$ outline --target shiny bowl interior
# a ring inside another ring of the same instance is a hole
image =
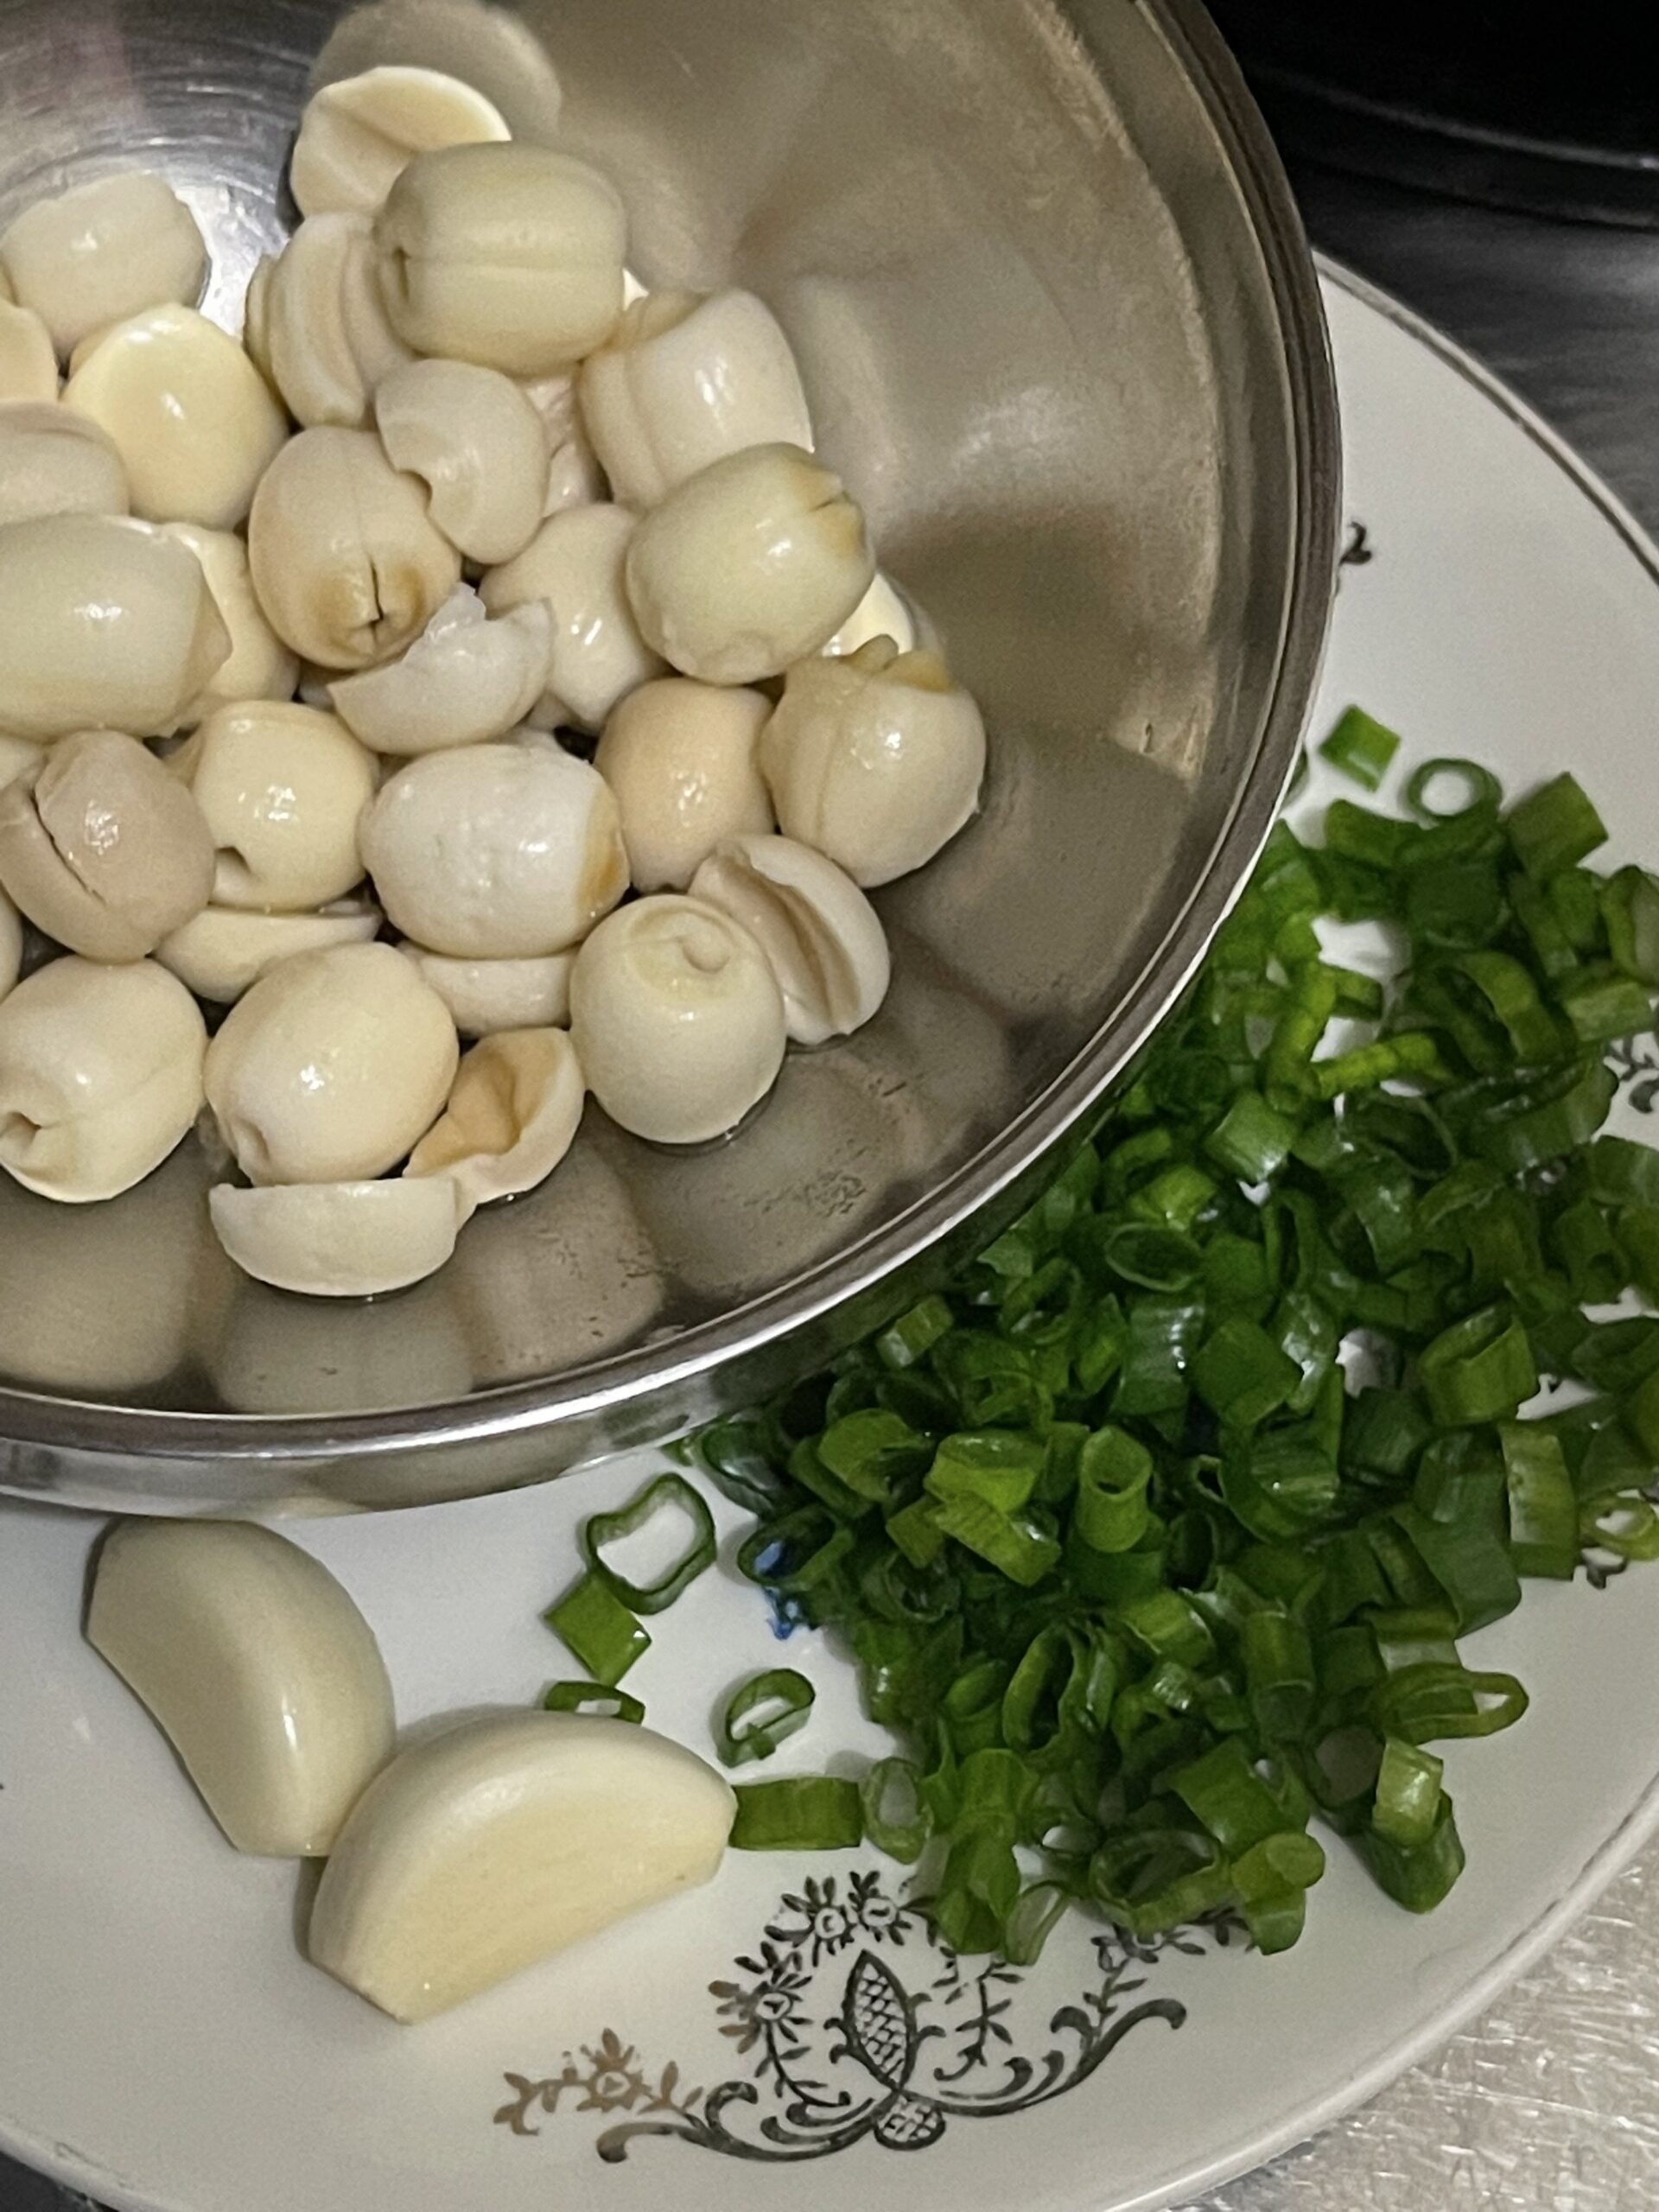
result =
[[[781,1382],[893,1308],[1014,1210],[1042,1158],[1133,1052],[1189,974],[1266,835],[1300,733],[1327,619],[1338,499],[1333,388],[1312,269],[1274,159],[1228,57],[1192,0],[385,0],[342,11],[326,0],[0,0],[0,222],[39,194],[137,161],[164,170],[194,206],[215,252],[208,310],[235,328],[248,270],[293,219],[282,177],[296,117],[309,87],[383,60],[448,66],[487,90],[521,135],[547,137],[563,80],[559,142],[606,168],[629,203],[635,267],[649,284],[748,283],[772,302],[798,346],[824,450],[867,505],[885,566],[931,615],[991,728],[994,762],[982,816],[932,867],[878,895],[897,957],[890,1002],[855,1039],[789,1061],[779,1091],[736,1143],[675,1155],[628,1140],[592,1108],[575,1152],[538,1193],[475,1220],[443,1274],[394,1300],[315,1305],[238,1280],[213,1244],[195,1147],[113,1205],[59,1209],[0,1179],[0,1486],[79,1502],[173,1507],[401,1503],[529,1481],[595,1452],[665,1436]]]

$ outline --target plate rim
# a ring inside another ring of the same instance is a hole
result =
[[[1410,2069],[1440,2050],[1525,1974],[1563,1936],[1659,1830],[1659,1770],[1656,1772],[1620,1821],[1546,1906],[1460,1992],[1381,2052],[1365,2069],[1312,2104],[1296,2104],[1255,2124],[1249,2141],[1236,2140],[1201,2163],[1117,2202],[1117,2212],[1166,2212],[1270,2164],[1373,2100]],[[1659,543],[1603,479],[1530,404],[1469,350],[1390,293],[1331,255],[1315,252],[1319,280],[1375,314],[1440,360],[1529,437],[1593,507],[1659,590]],[[45,2178],[125,2212],[203,2212],[203,2206],[143,2189],[79,2154],[69,2143],[49,2141],[0,2108],[0,2150]],[[82,1520],[84,1513],[41,1500],[23,1503]]]
[[[1372,2101],[1416,2065],[1440,2050],[1504,1993],[1563,1936],[1659,1831],[1659,1770],[1622,1819],[1563,1889],[1459,1993],[1382,2052],[1363,2071],[1315,2102],[1264,2122],[1249,2148],[1224,2149],[1171,2185],[1158,2184],[1123,2203],[1117,2212],[1163,2212],[1271,2164]],[[1547,455],[1604,519],[1659,590],[1659,543],[1599,474],[1531,404],[1466,347],[1389,292],[1331,254],[1315,251],[1319,276],[1422,346],[1496,407]]]

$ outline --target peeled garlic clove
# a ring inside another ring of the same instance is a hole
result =
[[[130,169],[109,175],[30,206],[0,238],[0,256],[18,302],[41,315],[60,354],[67,357],[87,335],[163,302],[193,303],[199,296],[208,269],[207,250],[194,218],[161,175]]]
[[[143,737],[170,734],[178,728],[191,702],[227,659],[231,642],[200,564],[187,549],[148,529],[112,518],[57,516],[0,528],[0,726],[18,735],[48,740],[78,729],[105,727]]]
[[[18,981],[21,969],[23,941],[21,918],[17,910],[3,890],[0,890],[0,1000],[3,1000]]]
[[[425,1180],[357,1180],[245,1189],[222,1184],[210,1192],[210,1213],[215,1232],[228,1256],[246,1274],[275,1287],[308,1296],[368,1297],[402,1289],[437,1272],[451,1256],[465,1211],[448,1176]]]
[[[206,1032],[200,1012],[183,984],[151,961],[111,967],[71,956],[52,962],[17,984],[0,1005],[0,1165],[27,1188],[61,1202],[79,1203],[111,1198],[143,1179],[187,1135],[202,1103]]]
[[[925,865],[967,823],[977,807],[986,761],[986,733],[978,709],[934,652],[923,649],[899,656],[891,639],[880,639],[844,659],[804,660],[791,670],[781,701],[760,741],[760,761],[784,834],[830,856],[863,887],[878,886]]]
[[[137,740],[109,731],[90,731],[64,738],[46,753],[38,766],[0,791],[0,881],[35,926],[71,950],[94,960],[117,963],[139,960],[205,906],[213,874],[213,839],[199,807],[162,763]]]
[[[675,486],[713,462],[751,446],[781,444],[810,450],[813,442],[810,411],[790,341],[767,307],[750,291],[731,289],[708,296],[668,290],[645,296],[626,311],[608,343],[586,360],[581,372],[581,405],[590,437],[619,503],[641,512],[658,505]]]
[[[765,953],[747,930],[700,899],[658,894],[629,904],[599,925],[579,952],[571,984],[571,1034],[588,1086],[614,1122],[652,1141],[678,1145],[705,1141],[729,1132],[770,1090],[782,1065],[786,1039],[783,1000]]]
[[[56,402],[59,391],[58,366],[51,340],[44,323],[32,310],[16,306],[9,300],[0,298],[0,402],[7,404]]]
[[[671,677],[645,684],[620,702],[607,721],[594,763],[616,798],[633,885],[641,891],[685,890],[699,865],[727,837],[772,829],[772,804],[755,757],[760,734],[772,712],[772,702],[760,691],[707,685]]]
[[[62,407],[54,396],[48,402],[0,405],[0,525],[54,514],[124,515],[128,510],[128,486],[121,458],[109,437],[97,424]]]
[[[325,86],[306,104],[291,159],[289,176],[296,201],[307,218],[334,209],[375,213],[414,155],[454,145],[509,140],[512,132],[496,106],[472,86],[437,70],[384,65]]]
[[[211,895],[217,906],[302,912],[341,897],[359,881],[365,870],[357,836],[359,817],[378,787],[374,760],[336,717],[290,702],[245,702],[217,709],[168,764],[206,817],[217,855]]]
[[[572,950],[536,958],[464,959],[437,954],[406,938],[397,946],[444,1001],[462,1038],[480,1039],[505,1031],[541,1028],[568,1024],[569,1006],[569,980],[576,956]]]
[[[835,475],[797,447],[776,444],[752,448],[713,463],[677,486],[639,525],[627,551],[626,584],[633,612],[645,641],[682,672],[714,683],[749,683],[779,673],[795,661],[819,652],[856,607],[874,578],[874,568],[861,512]]]
[[[395,371],[377,388],[373,410],[382,442],[393,465],[422,479],[429,486],[430,518],[467,558],[486,565],[509,560],[525,547],[540,522],[545,483],[545,438],[537,411],[516,384],[498,371],[458,361],[426,359]]]
[[[486,607],[493,615],[538,599],[550,602],[556,623],[547,699],[554,717],[590,732],[600,730],[620,698],[664,670],[664,663],[643,640],[626,594],[626,563],[636,531],[635,518],[618,505],[605,504],[573,508],[548,518],[518,558],[486,572],[479,588]]]
[[[857,1030],[880,1009],[891,981],[891,958],[881,923],[865,895],[832,861],[787,838],[769,836],[738,836],[728,841],[697,869],[690,893],[747,928],[765,952],[783,994],[789,1038],[810,1046]]]
[[[425,494],[416,480],[394,470],[372,433],[333,428],[303,430],[283,448],[258,485],[250,519],[249,541],[253,583],[267,620],[287,645],[303,658],[340,671],[364,668],[391,658],[416,638],[460,580],[460,556],[427,516]]]
[[[342,901],[311,913],[274,913],[247,912],[212,905],[163,939],[156,949],[155,957],[200,998],[218,1005],[232,1005],[279,963],[304,952],[373,940],[384,919],[378,908],[368,903]]]
[[[155,1520],[118,1522],[103,1544],[95,1569],[86,1637],[150,1711],[229,1840],[240,1851],[270,1857],[324,1856],[356,1802],[395,1751],[392,1690],[375,1637],[347,1592],[318,1560],[274,1531],[251,1523]]]
[[[613,798],[598,772],[549,740],[534,737],[441,751],[413,762],[386,782],[363,820],[362,854],[388,916],[400,931],[424,947],[460,958],[533,958],[562,951],[581,940],[627,888],[627,867]]]
[[[567,372],[550,378],[524,381],[519,385],[541,420],[547,448],[547,471],[542,505],[544,518],[571,507],[601,503],[608,498],[607,487],[577,404],[575,376]]]
[[[462,585],[445,601],[421,636],[397,662],[332,683],[328,691],[337,713],[361,741],[382,755],[414,755],[498,739],[519,725],[542,696],[547,679],[553,643],[552,613],[544,601],[531,601],[491,621],[475,592]]]
[[[206,1096],[223,1139],[251,1182],[261,1185],[353,1182],[381,1175],[406,1156],[442,1109],[459,1062],[458,1039],[447,1010],[409,963],[386,944],[355,944],[300,954],[275,966],[238,1001],[211,1042],[205,1072]]]
[[[224,705],[256,699],[287,700],[292,698],[298,673],[298,659],[276,636],[266,620],[253,589],[246,546],[240,536],[183,521],[162,524],[162,535],[188,548],[202,566],[213,599],[232,642],[229,656],[186,709],[181,725],[190,728]]]
[[[496,1033],[476,1045],[463,1056],[445,1113],[416,1147],[404,1171],[405,1178],[447,1177],[454,1182],[467,1215],[483,1204],[529,1191],[545,1180],[563,1159],[575,1138],[586,1100],[582,1074],[569,1035],[563,1028],[542,1027]]]
[[[606,177],[575,158],[534,145],[467,145],[419,156],[400,175],[375,223],[382,289],[393,327],[416,353],[472,362],[522,377],[544,376],[577,363],[608,338],[621,314],[626,224],[621,200]]]
[[[365,428],[371,421],[372,396],[379,381],[413,359],[391,327],[380,296],[369,218],[362,214],[335,213],[314,216],[302,223],[269,270],[259,296],[257,354],[290,412],[302,425]]]
[[[229,530],[246,518],[257,483],[288,436],[288,423],[259,371],[235,340],[190,308],[169,305],[148,309],[84,342],[74,353],[62,403],[99,423],[109,435],[125,465],[134,513],[152,520],[183,519]]]
[[[722,1859],[736,1805],[728,1784],[694,1754],[643,1727],[597,1717],[529,1711],[471,1720],[402,1753],[369,1789],[343,1831],[318,1891],[308,1937],[311,1960],[396,2018],[411,2022],[445,2011],[634,1910],[710,1881]]]
[[[822,650],[826,657],[847,658],[881,636],[893,640],[899,652],[908,652],[922,641],[915,613],[906,598],[884,574],[878,572],[868,592],[847,621]]]

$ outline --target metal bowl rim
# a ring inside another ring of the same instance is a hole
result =
[[[920,1202],[788,1286],[679,1333],[671,1357],[647,1344],[560,1376],[505,1384],[458,1401],[347,1415],[270,1415],[117,1407],[0,1385],[0,1438],[16,1445],[124,1457],[271,1461],[362,1458],[482,1441],[570,1423],[688,1382],[764,1347],[876,1286],[969,1221],[1062,1138],[1119,1073],[1179,995],[1240,892],[1279,809],[1324,655],[1339,535],[1341,453],[1334,367],[1313,260],[1278,153],[1231,54],[1199,0],[1141,0],[1179,55],[1217,132],[1249,213],[1283,336],[1295,480],[1292,573],[1274,681],[1261,740],[1201,879],[1159,949],[1086,1047],[990,1141]]]

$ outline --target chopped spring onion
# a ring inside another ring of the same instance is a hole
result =
[[[616,1719],[636,1726],[644,1723],[646,1707],[640,1700],[618,1688],[592,1681],[566,1681],[550,1685],[540,1701],[548,1711],[577,1713]]]
[[[785,1778],[736,1787],[737,1811],[730,1839],[732,1848],[753,1850],[834,1850],[856,1847],[864,1838],[862,1803],[859,1783],[830,1777]]]
[[[1349,707],[1318,749],[1332,766],[1370,792],[1378,791],[1400,747],[1399,736],[1357,706]]]
[[[708,1506],[700,1493],[679,1474],[669,1471],[656,1479],[626,1506],[590,1516],[582,1529],[582,1547],[592,1576],[605,1585],[620,1604],[636,1614],[652,1615],[668,1609],[715,1560],[716,1554],[715,1525]],[[635,1586],[607,1562],[604,1548],[648,1526],[658,1515],[679,1509],[690,1522],[691,1540],[684,1552],[652,1583]]]
[[[903,1744],[859,1785],[820,1777],[741,1789],[736,1841],[750,1848],[878,1847],[923,1870],[934,1923],[957,1948],[1030,1959],[1070,1900],[1144,1937],[1217,1910],[1239,1915],[1263,1951],[1296,1942],[1325,1859],[1311,1824],[1347,1841],[1390,1898],[1423,1912],[1448,1894],[1465,1859],[1440,1748],[1514,1726],[1527,1707],[1516,1678],[1466,1664],[1460,1641],[1520,1604],[1525,1577],[1570,1578],[1584,1557],[1659,1558],[1659,1317],[1591,1318],[1633,1287],[1659,1303],[1659,1153],[1602,1133],[1618,1085],[1605,1048],[1650,1023],[1659,974],[1659,880],[1630,868],[1605,880],[1584,864],[1605,834],[1585,794],[1565,775],[1506,810],[1497,779],[1473,762],[1433,760],[1409,777],[1402,819],[1337,800],[1316,845],[1280,823],[1196,984],[1047,1191],[958,1276],[810,1384],[702,1438],[702,1464],[759,1521],[738,1559],[786,1621],[838,1628],[857,1658],[868,1712]],[[1388,923],[1405,957],[1386,982],[1327,961],[1316,925],[1325,918]],[[1326,741],[1326,759],[1372,788],[1391,763],[1393,736],[1355,712]],[[1529,1412],[1541,1380],[1569,1388]]]
[[[1510,811],[1504,824],[1510,842],[1526,874],[1535,881],[1546,881],[1573,866],[1605,842],[1607,832],[1595,809],[1572,774],[1565,772],[1519,802]]]
[[[736,1689],[727,1704],[717,1734],[717,1747],[723,1764],[733,1766],[770,1758],[784,1742],[805,1726],[817,1698],[813,1684],[794,1669],[779,1669],[760,1674]]]
[[[543,1615],[547,1624],[560,1637],[594,1682],[613,1689],[652,1643],[650,1635],[605,1580],[589,1573]]]

